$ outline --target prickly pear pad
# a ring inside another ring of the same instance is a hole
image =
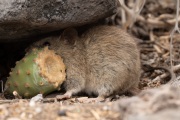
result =
[[[34,49],[30,52],[26,54],[24,58],[18,62],[16,64],[15,69],[14,67],[10,73],[10,77],[7,80],[5,87],[5,92],[12,94],[14,90],[15,91],[21,96],[24,98],[29,98],[34,96],[40,93],[45,94],[47,94],[55,90],[57,90],[62,83],[65,79],[66,74],[65,73],[65,66],[61,57],[57,55],[56,55],[54,51],[50,50],[46,47],[42,49]]]

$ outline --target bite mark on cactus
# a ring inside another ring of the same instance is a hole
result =
[[[40,69],[40,76],[44,77],[45,78],[56,87],[63,82],[63,81],[60,83],[56,82],[59,81],[63,79],[65,79],[65,70],[65,66],[62,61],[63,61],[61,57],[56,55],[54,51],[52,50],[48,50],[48,47],[45,47],[42,51],[42,52],[38,54],[38,56],[35,61],[38,65]],[[62,71],[64,74],[59,74],[59,70],[60,72],[63,68],[64,71]]]

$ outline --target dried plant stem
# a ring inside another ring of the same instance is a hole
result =
[[[166,20],[160,20],[163,18],[159,17],[161,18],[149,18],[145,19],[144,17],[139,15],[137,18],[137,21],[142,22],[146,24],[151,28],[166,28],[168,25],[168,27],[171,26],[176,23],[176,19],[172,18],[166,18]],[[180,17],[178,17],[178,22],[180,19]],[[163,17],[165,17],[164,15]]]
[[[160,81],[169,76],[169,74],[167,73],[163,73],[163,74],[158,76],[152,80],[152,82],[159,81]]]
[[[136,19],[142,10],[145,4],[146,0],[136,0],[135,5],[133,8],[133,10],[135,14],[136,15],[132,15],[133,17],[132,21],[130,25],[130,29],[131,28],[136,20]]]
[[[176,13],[176,20],[174,28],[171,33],[170,36],[170,60],[171,70],[172,76],[172,80],[175,80],[176,78],[176,77],[173,71],[173,52],[172,54],[173,48],[173,37],[175,33],[176,32],[180,33],[180,31],[178,25],[179,10],[179,0],[177,0]]]
[[[131,28],[136,20],[137,16],[139,16],[140,13],[142,9],[143,8],[146,1],[147,0],[137,0],[135,1],[135,5],[134,5],[133,9],[128,8],[125,4],[124,1],[125,0],[119,0],[120,3],[122,8],[126,11],[127,15],[127,17],[126,19],[124,15],[124,18],[121,19],[123,19],[122,24],[125,20],[126,22],[125,24],[124,22],[125,30],[128,26],[129,27]]]
[[[123,9],[121,9],[122,22],[123,26],[126,22],[126,17],[125,10]]]
[[[174,71],[172,71],[167,68],[163,68],[166,70],[170,72],[170,74],[168,73],[164,73],[158,76],[152,80],[152,82],[159,81],[160,81],[169,76],[169,75],[180,70],[180,63],[179,65],[173,66],[172,70]],[[172,76],[173,75],[171,75],[171,76]],[[177,81],[177,78],[176,79]]]
[[[180,70],[180,64],[178,65],[177,65],[173,67],[173,71],[175,72],[179,70]]]

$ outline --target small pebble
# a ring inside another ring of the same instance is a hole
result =
[[[31,98],[30,103],[32,101],[37,102],[42,100],[43,99],[43,95],[41,94],[39,94]]]
[[[36,113],[38,113],[42,112],[42,108],[38,107],[35,109]]]
[[[107,106],[103,106],[103,110],[108,111],[110,108]]]
[[[58,115],[61,116],[67,116],[66,111],[67,110],[60,110],[59,112],[58,110]]]

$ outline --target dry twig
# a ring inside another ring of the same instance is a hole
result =
[[[168,71],[158,76],[152,80],[152,82],[161,81],[163,80],[170,75],[172,77],[172,72],[173,74],[174,73],[180,70],[180,63],[179,65],[173,66],[172,70],[173,68],[173,72],[171,70],[171,69],[164,67],[157,67],[153,69],[164,69],[166,71]],[[170,79],[172,80],[173,78]],[[168,73],[167,74],[167,72],[168,72]],[[171,82],[171,81],[170,80],[170,82]]]
[[[125,29],[129,28],[127,27],[131,28],[134,23],[135,22],[137,17],[140,13],[142,9],[143,8],[146,1],[147,0],[136,0],[132,9],[129,8],[125,5],[124,0],[119,0],[120,3],[122,8],[123,8],[123,12],[122,12],[123,14],[121,15],[122,19],[122,23]],[[126,16],[124,14],[124,11],[126,11],[127,19]]]
[[[172,76],[172,80],[175,80],[176,78],[174,73],[173,72],[173,57],[172,54],[173,56],[172,50],[173,52],[173,37],[175,32],[177,31],[179,34],[180,32],[178,25],[179,9],[179,0],[177,0],[176,13],[176,22],[173,30],[170,35],[170,58],[171,72],[173,73]]]

